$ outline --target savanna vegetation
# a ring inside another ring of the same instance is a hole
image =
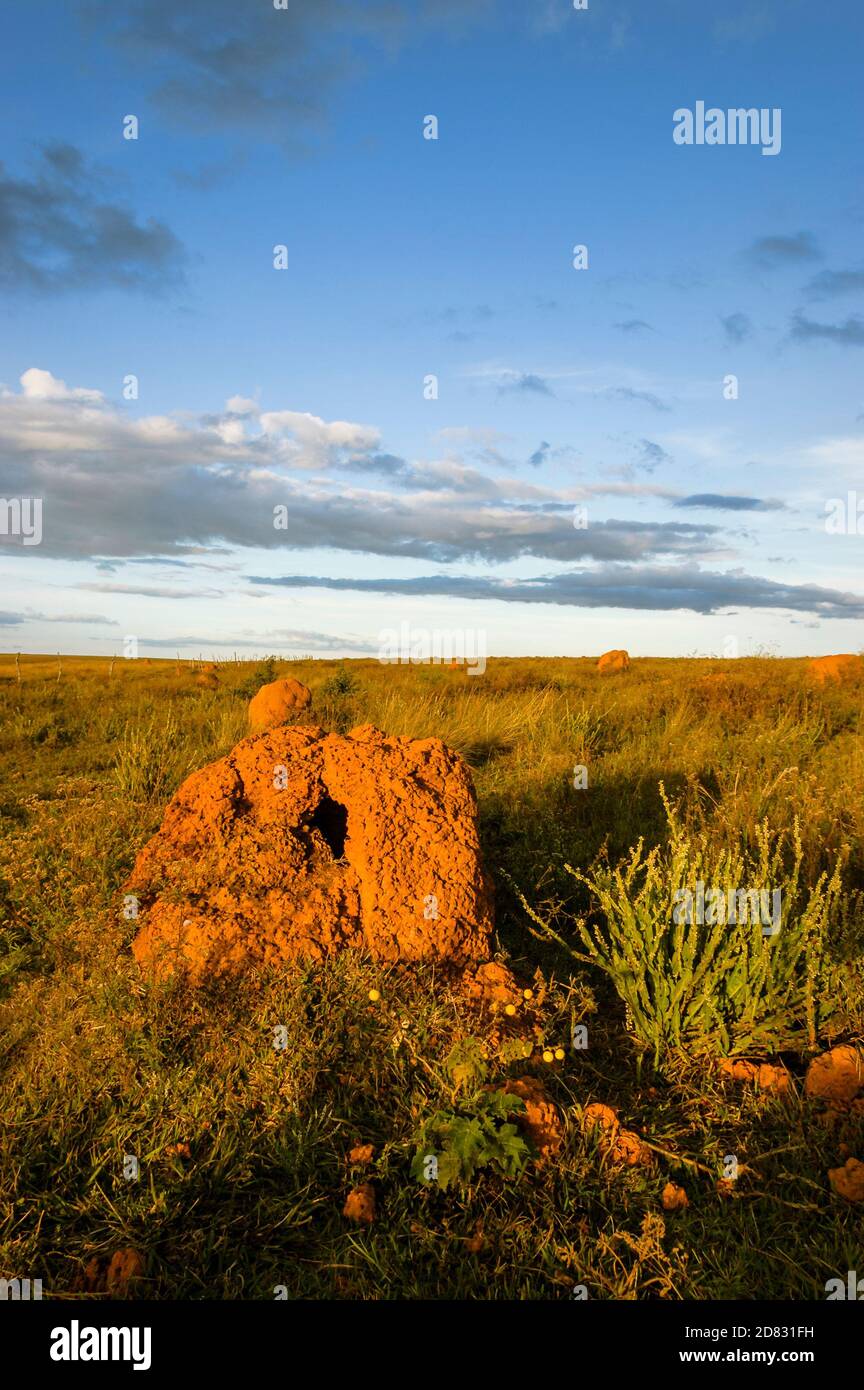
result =
[[[826,1174],[851,1154],[864,1160],[864,1114],[811,1100],[801,1083],[809,1059],[830,1044],[864,1040],[864,692],[853,684],[812,688],[803,663],[778,660],[639,660],[623,675],[600,678],[590,660],[491,660],[486,671],[322,661],[220,664],[217,688],[197,687],[188,663],[63,658],[0,657],[0,1276],[41,1277],[47,1297],[87,1298],[84,1268],[95,1258],[131,1246],[144,1260],[136,1297],[271,1298],[278,1285],[292,1298],[569,1298],[578,1283],[595,1299],[822,1299],[826,1280],[864,1266],[863,1207],[834,1193]],[[392,734],[442,738],[472,765],[484,855],[496,888],[496,952],[530,993],[512,1029],[438,969],[382,969],[358,954],[197,989],[142,979],[128,948],[135,926],[121,912],[123,879],[184,775],[226,752],[245,734],[246,702],[262,680],[289,673],[312,688],[314,721],[339,731],[370,722]],[[673,920],[672,902],[699,882],[781,890],[781,929]],[[537,1164],[506,1079],[537,1076],[563,1118],[563,1144]],[[723,1056],[783,1064],[793,1080],[781,1093],[730,1080],[717,1066]],[[640,1162],[620,1163],[584,1113],[599,1102],[644,1144]],[[369,1182],[378,1208],[370,1225],[343,1216],[348,1191]],[[423,1153],[440,1153],[447,1181],[424,1181]],[[671,1182],[688,1203],[667,1211],[661,1196]],[[139,1158],[139,1180],[124,1177],[124,1154]]]

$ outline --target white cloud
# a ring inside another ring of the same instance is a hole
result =
[[[380,446],[380,432],[375,428],[343,421],[327,422],[309,413],[284,410],[260,414],[261,433],[268,439],[279,442],[281,458],[287,458],[303,467],[321,468],[330,460],[334,451],[348,450],[363,454]]]
[[[0,397],[0,496],[34,496],[43,498],[43,555],[70,557],[188,556],[212,546],[285,551],[319,549],[445,564],[464,561],[502,564],[532,556],[558,562],[628,562],[716,555],[728,552],[728,533],[714,525],[677,514],[665,519],[618,520],[593,505],[588,528],[574,526],[573,502],[590,497],[675,499],[676,493],[639,483],[599,482],[557,490],[467,465],[458,457],[414,462],[382,451],[380,431],[373,426],[283,408],[244,418],[237,411],[197,416],[188,411],[134,419],[87,389],[71,390],[48,373],[23,374],[31,389]],[[230,396],[228,405],[249,402]]]
[[[70,389],[64,381],[56,378],[48,371],[33,367],[23,373],[20,378],[23,394],[26,398],[48,401],[65,401],[72,400],[98,405],[104,402],[104,397],[100,391],[81,388]]]
[[[260,414],[260,407],[257,401],[253,399],[239,395],[236,395],[229,398],[226,402],[226,412],[242,415],[256,415]]]
[[[806,451],[809,458],[815,460],[822,470],[839,471],[846,473],[860,482],[864,477],[864,439],[860,436],[849,436],[828,439],[809,447]]]

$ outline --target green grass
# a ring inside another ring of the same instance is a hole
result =
[[[253,663],[222,666],[218,690],[201,689],[178,663],[77,660],[22,658],[20,685],[10,657],[0,664],[0,1277],[41,1277],[47,1295],[73,1298],[91,1256],[134,1245],[147,1261],[143,1297],[271,1298],[277,1284],[308,1298],[567,1298],[578,1282],[595,1298],[824,1298],[824,1281],[862,1265],[861,1211],[832,1194],[825,1174],[848,1152],[864,1159],[864,1121],[850,1112],[831,1125],[800,1088],[775,1098],[720,1084],[704,1049],[782,1056],[799,1081],[814,1046],[864,1038],[864,963],[860,895],[864,887],[864,753],[860,689],[809,689],[801,662],[638,661],[625,677],[599,679],[590,660],[491,660],[485,673],[316,661],[274,665],[312,686],[316,718],[336,729],[370,721],[392,734],[442,737],[472,764],[484,850],[497,890],[496,952],[535,993],[520,1021],[536,1051],[522,1060],[499,1023],[428,967],[385,971],[358,954],[200,991],[145,984],[132,961],[120,889],[137,851],[159,824],[165,802],[189,771],[227,752],[245,732],[245,702],[257,673]],[[792,885],[775,970],[755,939],[736,968],[731,937],[715,932],[714,961],[692,988],[706,942],[671,938],[663,906],[677,883],[741,873]],[[553,1161],[528,1164],[483,1097],[520,1074],[540,1074],[564,1118],[565,1142]],[[651,1167],[615,1168],[580,1121],[584,1106],[604,1101],[651,1145]],[[474,1157],[446,1190],[411,1174],[421,1137],[456,1135],[470,1122]],[[371,1180],[379,1209],[372,1227],[352,1226],[341,1213],[349,1188]],[[454,1094],[452,1057],[480,1051],[484,1091]],[[670,1178],[688,1189],[689,1209],[664,1214],[659,1193]],[[731,1198],[716,1192],[725,1155],[735,1153],[743,1170]],[[368,1169],[348,1163],[355,1144],[375,1145]],[[566,1060],[546,1066],[536,1046],[565,1046]],[[734,672],[726,687],[699,686],[710,669]],[[588,1049],[569,1049],[574,1023],[588,1027]],[[140,1159],[140,1181],[123,1179],[123,1154]],[[575,765],[587,767],[588,788],[574,788]],[[275,1026],[286,1028],[286,1049],[272,1047]]]

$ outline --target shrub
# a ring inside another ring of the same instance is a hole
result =
[[[672,1050],[728,1055],[755,1049],[776,1050],[805,1042],[812,1047],[834,1011],[838,966],[829,947],[829,936],[845,922],[849,903],[844,902],[841,872],[845,849],[809,889],[801,880],[802,848],[797,820],[790,832],[772,832],[766,821],[757,826],[751,845],[714,845],[705,830],[695,834],[684,827],[661,787],[669,828],[668,843],[646,852],[642,839],[614,869],[601,863],[586,874],[565,864],[566,870],[587,889],[597,911],[597,919],[579,918],[575,925],[585,951],[576,949],[519,897],[542,936],[553,938],[577,960],[600,967],[609,977],[627,1010],[630,1032],[653,1053],[655,1065]],[[780,892],[780,917],[777,932],[750,910],[745,921],[726,921],[729,891]],[[704,888],[704,911],[699,909],[699,884]],[[709,897],[709,889],[720,890],[724,900]]]
[[[263,685],[269,684],[277,679],[277,657],[269,656],[260,661],[235,689],[238,696],[245,699],[251,699]]]
[[[315,709],[320,715],[323,722],[342,735],[356,722],[357,713],[356,698],[362,688],[356,677],[342,665],[323,682],[314,695]]]
[[[355,696],[359,691],[360,685],[356,677],[342,665],[335,672],[322,683],[319,693],[324,700],[342,699]]]

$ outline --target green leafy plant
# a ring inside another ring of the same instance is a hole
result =
[[[532,1056],[534,1049],[534,1040],[518,1037],[512,1037],[502,1042],[498,1050],[498,1060],[506,1066],[517,1061],[526,1061]]]
[[[359,692],[360,686],[355,676],[342,665],[334,673],[323,682],[320,688],[320,697],[326,700],[330,700],[354,696]]]
[[[484,1081],[487,1069],[482,1044],[478,1038],[468,1036],[455,1043],[445,1061],[445,1068],[453,1081],[455,1094],[462,1090],[475,1090]]]
[[[272,683],[277,677],[277,658],[273,656],[267,656],[261,660],[236,688],[236,692],[239,697],[246,699],[252,698],[263,685]]]
[[[756,827],[751,844],[715,844],[706,831],[690,833],[660,787],[669,826],[668,844],[646,851],[642,839],[615,868],[602,864],[585,874],[565,864],[566,870],[587,889],[596,909],[592,920],[582,917],[574,924],[585,951],[578,950],[518,896],[541,936],[553,939],[578,961],[597,966],[609,976],[627,1009],[630,1032],[659,1060],[670,1049],[726,1055],[756,1049],[776,1050],[805,1042],[812,1047],[835,1006],[832,984],[837,968],[827,944],[848,913],[841,876],[845,850],[838,855],[831,872],[824,871],[810,888],[802,880],[802,850],[797,820],[789,833],[773,833],[765,821]],[[781,913],[777,931],[764,932],[762,920],[727,921],[724,913],[683,911],[688,894],[695,900],[700,884],[727,891],[779,892]]]
[[[501,1090],[482,1086],[488,1073],[481,1040],[470,1036],[456,1041],[443,1064],[453,1084],[452,1109],[441,1109],[428,1118],[414,1136],[415,1152],[411,1167],[412,1175],[422,1183],[435,1182],[444,1189],[470,1183],[480,1170],[491,1169],[510,1177],[518,1176],[531,1156],[531,1149],[511,1119],[524,1107],[524,1100]],[[464,1098],[457,1104],[460,1093]]]
[[[334,673],[325,680],[315,693],[314,697],[316,711],[319,712],[324,722],[330,725],[338,732],[344,734],[355,721],[356,712],[355,703],[361,687],[355,676],[342,665]]]
[[[525,1106],[522,1099],[499,1090],[479,1091],[459,1110],[440,1110],[427,1119],[415,1136],[415,1152],[411,1167],[412,1175],[420,1182],[436,1181],[441,1188],[470,1184],[480,1170],[491,1169],[511,1178],[520,1175],[531,1156],[530,1147],[510,1118]],[[434,1158],[434,1179],[430,1176],[429,1159]]]

